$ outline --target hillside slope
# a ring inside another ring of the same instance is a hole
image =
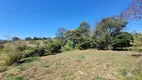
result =
[[[126,55],[134,52],[130,52],[120,51],[121,52],[113,51],[106,51],[88,50],[82,51],[76,50],[78,51],[73,51],[61,53],[56,55],[53,55],[42,57],[39,59],[35,61],[28,63],[24,63],[17,66],[13,66],[7,71],[3,73],[0,73],[0,79],[5,80],[123,80],[126,76],[126,72],[129,72],[134,65],[135,61],[136,63],[136,58]]]

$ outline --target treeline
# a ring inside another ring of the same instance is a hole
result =
[[[91,48],[104,50],[105,49],[111,49],[109,50],[116,49],[123,49],[124,47],[128,47],[133,46],[129,43],[132,41],[133,41],[133,34],[131,33],[125,32],[123,31],[126,26],[127,26],[128,22],[119,17],[109,17],[101,20],[100,22],[96,23],[96,25],[95,29],[91,29],[91,27],[87,22],[83,21],[79,26],[79,27],[73,30],[69,30],[62,28],[60,28],[56,34],[57,34],[58,41],[59,40],[61,40],[62,46],[63,48],[74,49],[78,49],[83,50]]]
[[[94,29],[91,29],[90,23],[89,25],[86,21],[81,22],[78,28],[72,30],[68,30],[64,28],[59,28],[56,34],[56,37],[54,38],[42,37],[44,38],[39,37],[35,37],[31,38],[32,37],[26,37],[25,40],[47,40],[47,45],[53,47],[55,47],[57,51],[57,45],[60,51],[60,49],[65,50],[69,50],[78,49],[83,50],[92,48],[97,49],[106,50],[110,49],[108,50],[124,49],[125,47],[129,47],[133,46],[129,43],[133,41],[134,34],[126,32],[123,31],[126,26],[127,26],[128,22],[119,17],[112,16],[114,17],[108,17],[101,20],[100,22],[96,23],[96,25]],[[13,40],[21,40],[18,38],[14,37]],[[54,53],[54,50],[53,51]]]
[[[51,39],[50,37],[27,37],[23,40],[46,40]],[[22,40],[21,38],[17,37],[13,37],[12,40],[14,41],[18,40]]]

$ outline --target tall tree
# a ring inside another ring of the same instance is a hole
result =
[[[102,19],[103,20],[99,23],[98,23],[94,32],[94,38],[96,38],[98,43],[99,43],[98,46],[98,48],[110,48],[107,46],[111,46],[111,42],[112,38],[113,37],[119,33],[120,33],[120,32],[127,24],[127,22],[126,22],[120,18],[116,17],[110,17],[106,18]]]
[[[81,22],[81,23],[78,28],[78,29],[80,32],[80,34],[87,36],[89,35],[90,29],[90,25],[86,22],[85,21]]]
[[[67,41],[67,46],[68,44],[70,48],[75,48],[79,41],[79,38],[81,35],[78,29],[73,29],[75,30],[69,30],[65,33],[65,37]]]

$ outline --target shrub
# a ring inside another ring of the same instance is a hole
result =
[[[47,50],[48,53],[55,54],[61,52],[61,47],[62,45],[60,41],[58,40],[54,40],[53,42],[49,43],[48,42],[46,46],[45,46]]]
[[[68,45],[64,45],[66,46],[62,47],[62,51],[71,51],[72,50]]]
[[[26,44],[22,43],[24,42],[18,41],[14,41],[16,42],[10,42],[5,44],[4,49],[8,51],[7,52],[3,52],[0,56],[0,62],[4,62],[3,63],[2,65],[7,66],[13,65],[12,64],[20,61],[20,58],[21,60],[24,56],[23,52],[26,48],[27,47]]]
[[[2,44],[0,44],[0,49],[3,49],[4,47],[4,45]]]
[[[3,65],[8,66],[16,62],[17,62],[21,61],[19,60],[23,58],[23,53],[22,52],[11,50],[13,51],[9,51],[6,53],[2,53],[0,56],[0,61],[4,62],[3,63]]]
[[[89,49],[90,47],[90,42],[88,41],[84,41],[86,42],[82,42],[82,43],[78,45],[78,48],[81,50]]]
[[[4,45],[4,49],[7,50],[12,50],[23,51],[28,48],[27,47],[26,43],[25,43],[21,41],[15,41],[13,42],[9,42]]]
[[[42,48],[30,48],[26,50],[25,51],[25,57],[31,57],[40,56],[44,56],[45,54],[45,48],[41,47]]]

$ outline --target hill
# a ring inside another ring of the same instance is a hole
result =
[[[78,50],[74,51],[66,52],[60,54],[47,56],[43,57],[39,57],[31,59],[27,59],[27,62],[23,63],[19,65],[14,65],[9,68],[6,72],[0,73],[0,79],[3,80],[121,80],[125,79],[127,75],[126,73],[130,71],[135,64],[137,58],[134,58],[128,55],[129,54],[133,53],[135,52],[125,51],[107,51],[89,50],[85,50],[83,51]]]

